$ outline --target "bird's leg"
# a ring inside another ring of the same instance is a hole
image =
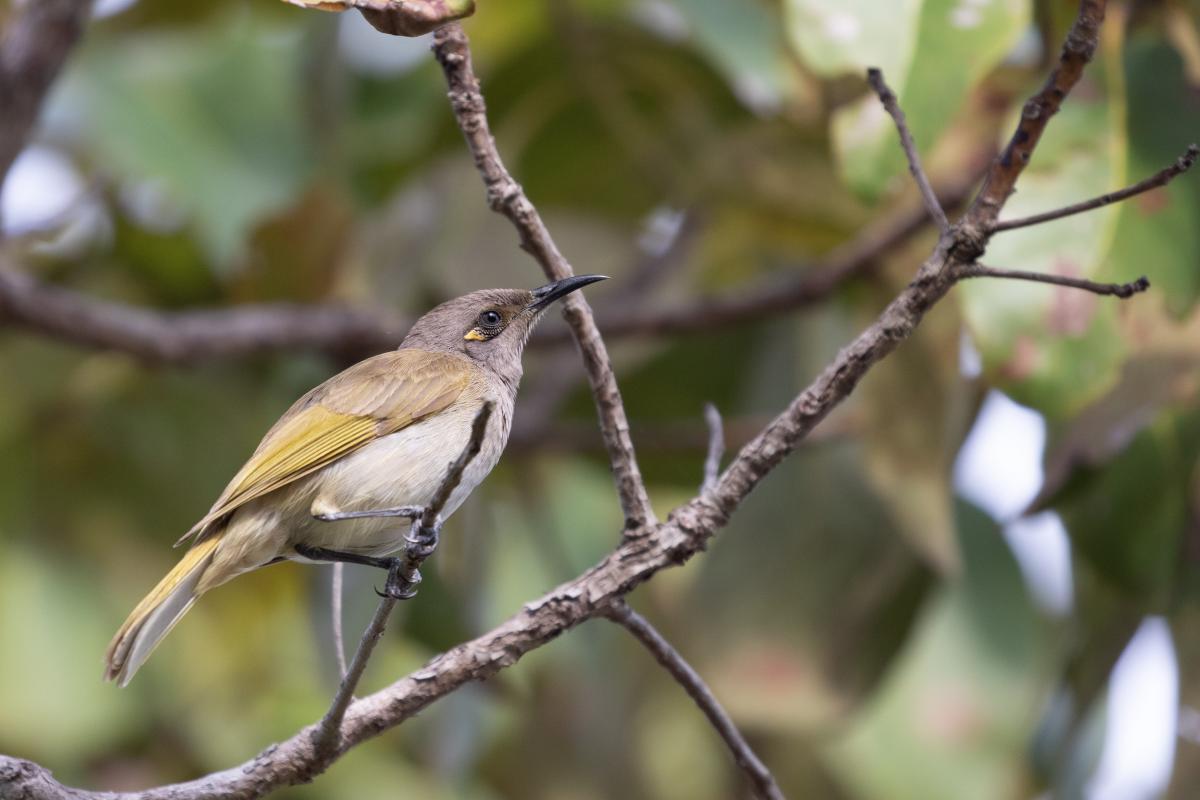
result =
[[[409,534],[405,536],[406,547],[404,557],[373,557],[305,545],[296,545],[295,550],[299,555],[313,560],[342,562],[367,565],[388,570],[388,576],[383,592],[375,591],[381,596],[387,596],[398,600],[409,599],[416,595],[416,586],[423,580],[417,566],[431,555],[437,547],[443,522],[441,516],[437,515],[432,525],[426,527],[421,520],[425,510],[422,506],[401,506],[394,508],[353,511],[321,510],[314,508],[313,517],[321,521],[333,521],[377,517],[404,517],[412,520],[412,526]]]
[[[301,544],[296,544],[293,549],[300,555],[311,560],[329,562],[340,562],[370,566],[390,571],[400,559],[395,557],[375,557]]]
[[[401,517],[413,520],[418,519],[424,512],[424,508],[419,506],[400,506],[392,508],[351,511],[313,511],[313,517],[320,521],[333,521],[366,518]]]

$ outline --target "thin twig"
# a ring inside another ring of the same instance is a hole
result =
[[[702,678],[660,633],[643,617],[632,609],[624,600],[620,599],[607,606],[602,613],[608,619],[624,628],[646,648],[660,665],[674,678],[702,711],[729,749],[735,761],[746,776],[754,790],[755,795],[763,800],[783,800],[784,796],[769,770],[753,751],[732,720]]]
[[[331,588],[331,624],[335,655],[339,671],[339,680],[345,680],[348,671],[345,653],[343,625],[343,603],[344,563],[335,561],[332,565]]]
[[[898,103],[896,96],[886,83],[881,70],[877,68],[868,68],[868,82],[879,98],[884,107],[893,119],[912,175],[921,194],[926,209],[941,233],[949,231],[950,224],[922,166],[917,148],[907,124],[906,118]]]
[[[1100,283],[1088,280],[1052,274],[993,268],[977,263],[962,266],[956,273],[958,277],[966,279],[984,277],[1019,280],[1058,285],[1087,291],[1095,294],[1113,296],[1124,299],[1145,291],[1151,286],[1147,277],[1143,276],[1132,282],[1126,283]]]
[[[719,477],[721,459],[725,450],[725,440],[722,417],[714,403],[705,403],[704,414],[709,436],[706,458],[704,464],[704,474],[701,486],[701,491],[706,492],[714,488]]]
[[[440,513],[459,484],[466,468],[481,450],[486,427],[492,413],[493,403],[485,402],[475,416],[467,445],[449,466],[448,471],[433,498],[413,524],[413,533],[407,538],[399,573],[403,581],[399,595],[407,595],[420,582],[419,567],[433,550],[423,543],[435,540],[441,524]],[[358,683],[375,648],[383,634],[389,617],[398,600],[390,593],[383,596],[372,619],[363,634],[358,647],[326,714],[312,733],[317,762],[332,758],[338,751],[342,723]]]
[[[489,206],[507,218],[518,231],[521,247],[532,255],[549,278],[559,280],[574,274],[574,270],[559,250],[538,212],[504,165],[489,127],[484,99],[473,66],[467,37],[460,24],[454,23],[439,28],[434,35],[433,51],[445,75],[452,110],[484,182]],[[654,523],[656,519],[637,463],[626,414],[607,350],[597,328],[589,306],[581,293],[574,293],[563,300],[563,313],[578,343],[588,374],[629,534]]]
[[[996,233],[1040,224],[1081,213],[1119,202],[1159,187],[1165,186],[1176,177],[1191,169],[1200,153],[1200,147],[1192,143],[1181,156],[1171,165],[1152,176],[1123,189],[1054,210],[1024,217],[997,222],[991,232]]]

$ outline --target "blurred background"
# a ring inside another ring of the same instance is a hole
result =
[[[706,554],[642,587],[630,598],[705,676],[790,796],[866,800],[1057,797],[1188,798],[1200,794],[1200,402],[1200,179],[1191,176],[1120,206],[995,238],[988,264],[1123,281],[1147,274],[1154,288],[1127,303],[1030,283],[965,283],[747,502]],[[916,202],[890,122],[864,83],[865,66],[881,66],[907,113],[936,185],[950,196],[971,186],[1054,58],[1077,4],[1055,0],[483,0],[467,25],[501,150],[577,270],[615,276],[589,292],[600,323],[798,279],[877,220],[911,212]],[[379,35],[357,15],[309,12],[269,0],[104,0],[45,106],[37,132],[2,184],[3,248],[29,276],[103,298],[164,310],[274,302],[337,302],[408,317],[472,288],[542,283],[507,223],[489,212],[427,43]],[[179,555],[169,547],[203,512],[291,400],[364,353],[288,352],[167,367],[54,341],[9,325],[0,330],[0,751],[40,761],[67,783],[132,790],[232,766],[321,715],[338,681],[330,632],[330,569],[285,564],[244,577],[205,597],[124,692],[101,682],[101,654],[116,625]],[[709,799],[747,794],[720,741],[681,691],[628,636],[597,620],[347,755],[313,785],[279,792],[285,798]],[[379,688],[587,567],[617,544],[621,519],[575,349],[545,340],[529,352],[513,441],[500,467],[450,523],[416,600],[402,605],[362,687]],[[698,313],[687,332],[609,338],[643,468],[661,515],[696,492],[704,453],[703,402],[717,403],[736,448],[804,386],[909,278],[934,239],[925,227],[864,265],[819,302],[730,323]],[[1050,128],[1005,215],[1021,216],[1122,186],[1168,165],[1200,134],[1200,2],[1112,2],[1095,63]],[[349,646],[375,607],[374,571],[349,568],[345,596]]]

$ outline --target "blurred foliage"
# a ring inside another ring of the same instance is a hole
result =
[[[1199,704],[1200,416],[1200,182],[1191,176],[1120,206],[996,237],[987,263],[1114,281],[1148,274],[1154,290],[1125,304],[1049,286],[991,281],[964,284],[747,503],[705,556],[644,586],[632,598],[707,678],[791,796],[843,798],[1010,798],[1081,787],[1103,741],[1103,690],[1114,662],[1145,614],[1167,615],[1176,639],[1183,703]],[[650,308],[797,272],[887,210],[914,200],[893,130],[861,77],[867,64],[884,67],[936,177],[961,174],[1002,137],[1054,56],[1074,3],[948,0],[515,0],[481,5],[467,24],[501,149],[578,270],[616,276],[591,294],[599,310],[619,302]],[[316,14],[272,2],[142,0],[95,22],[48,103],[38,142],[66,154],[92,190],[64,227],[18,243],[41,276],[100,296],[160,307],[333,299],[418,313],[444,297],[489,285],[535,285],[540,277],[505,222],[488,212],[425,41],[385,38],[356,15]],[[286,564],[245,577],[205,598],[124,693],[99,682],[102,647],[125,613],[178,555],[167,546],[201,514],[277,415],[298,395],[344,364],[304,355],[162,370],[8,331],[0,339],[0,587],[0,751],[40,760],[64,780],[98,788],[138,788],[230,766],[319,716],[334,686],[326,570]],[[729,798],[744,791],[723,747],[684,695],[628,637],[596,621],[350,754],[316,783],[280,797],[429,798]],[[405,604],[367,675],[367,687],[381,686],[589,565],[615,544],[621,518],[595,437],[588,448],[515,448],[449,527],[417,601]],[[878,271],[813,311],[673,338],[612,343],[634,431],[682,425],[699,445],[659,441],[638,450],[661,514],[695,493],[703,454],[702,402],[716,401],[734,430],[750,429],[783,406],[902,285],[931,241],[927,235],[889,255]],[[1052,124],[1005,215],[1032,213],[1125,185],[1169,164],[1200,131],[1198,3],[1115,3],[1095,65]],[[1073,609],[1059,616],[1035,605],[1000,524],[955,496],[952,465],[986,392],[1005,392],[1047,418],[1046,483],[1030,508],[1059,511],[1071,536],[1076,588]],[[376,575],[351,568],[345,597],[349,639],[371,614]],[[524,399],[554,395],[562,362],[543,349],[529,353]],[[643,269],[673,210],[687,216],[674,265]],[[1194,797],[1200,788],[1200,749],[1182,741],[1171,796]],[[553,424],[591,426],[592,408],[573,363],[574,392],[553,412]],[[974,347],[982,371],[962,367]]]

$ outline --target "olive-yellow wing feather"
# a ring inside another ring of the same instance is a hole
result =
[[[440,412],[456,400],[470,382],[472,366],[464,357],[418,350],[399,350],[372,357],[338,374],[300,398],[269,431],[246,464],[238,472],[210,510],[179,542],[198,534],[245,503],[280,488],[347,455],[378,438],[393,433],[425,417]]]

